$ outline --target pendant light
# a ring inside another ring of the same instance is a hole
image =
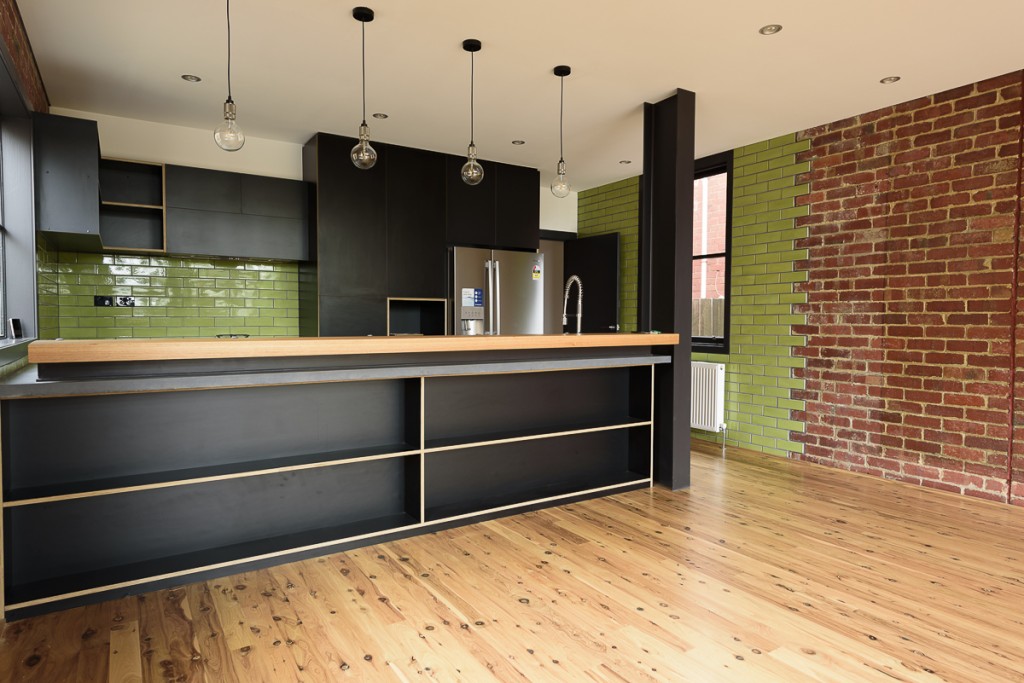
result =
[[[467,160],[461,170],[462,180],[467,184],[473,186],[477,185],[484,179],[484,169],[477,160],[477,154],[474,137],[475,111],[474,107],[475,85],[475,53],[481,50],[482,45],[480,41],[475,39],[465,39],[463,43],[463,49],[471,54],[471,130],[470,141],[467,151]]]
[[[221,149],[231,152],[240,150],[245,142],[245,137],[243,132],[236,122],[236,107],[231,94],[231,36],[230,13],[230,0],[226,0],[227,26],[227,73],[228,95],[224,105],[224,120],[214,131],[215,142]]]
[[[557,172],[556,177],[552,182],[550,187],[553,195],[558,198],[565,198],[571,193],[571,186],[566,178],[563,145],[564,94],[564,78],[571,74],[571,67],[564,65],[559,65],[554,68],[553,73],[560,78],[560,105],[559,128],[560,157],[557,166]]]
[[[362,35],[362,122],[359,128],[359,142],[352,148],[350,156],[353,163],[357,168],[364,170],[372,169],[377,160],[377,153],[370,144],[369,140],[368,127],[366,121],[366,86],[365,31],[366,23],[373,21],[374,13],[372,9],[365,7],[355,7],[352,13],[354,18],[361,23]]]

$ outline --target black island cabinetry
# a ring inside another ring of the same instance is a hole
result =
[[[3,462],[4,615],[13,618],[307,557],[529,509],[651,485],[653,429],[653,368],[667,358],[629,335],[633,347],[540,349],[494,353],[475,352],[327,355],[312,365],[310,357],[196,361],[87,363],[76,380],[39,382],[35,365],[0,384]],[[48,376],[65,372],[59,364],[46,367]],[[404,337],[372,341],[409,344]],[[321,344],[332,340],[294,340],[301,344]]]

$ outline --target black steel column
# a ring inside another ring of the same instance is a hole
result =
[[[672,364],[657,366],[655,410],[655,480],[676,490],[690,485],[690,358],[692,247],[695,93],[679,89],[673,96],[654,104],[645,104],[645,153],[641,192],[641,264],[649,264],[649,270],[640,277],[641,321],[649,308],[650,329],[677,333],[682,337],[679,346],[667,347],[673,358]]]

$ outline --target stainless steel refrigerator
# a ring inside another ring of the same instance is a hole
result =
[[[454,333],[458,335],[489,334],[544,334],[544,254],[463,247],[454,247],[451,254],[453,291]]]

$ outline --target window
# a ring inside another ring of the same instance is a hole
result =
[[[691,348],[694,352],[728,353],[729,309],[729,267],[732,179],[732,153],[728,152],[697,160],[695,164],[693,227],[692,310]]]

